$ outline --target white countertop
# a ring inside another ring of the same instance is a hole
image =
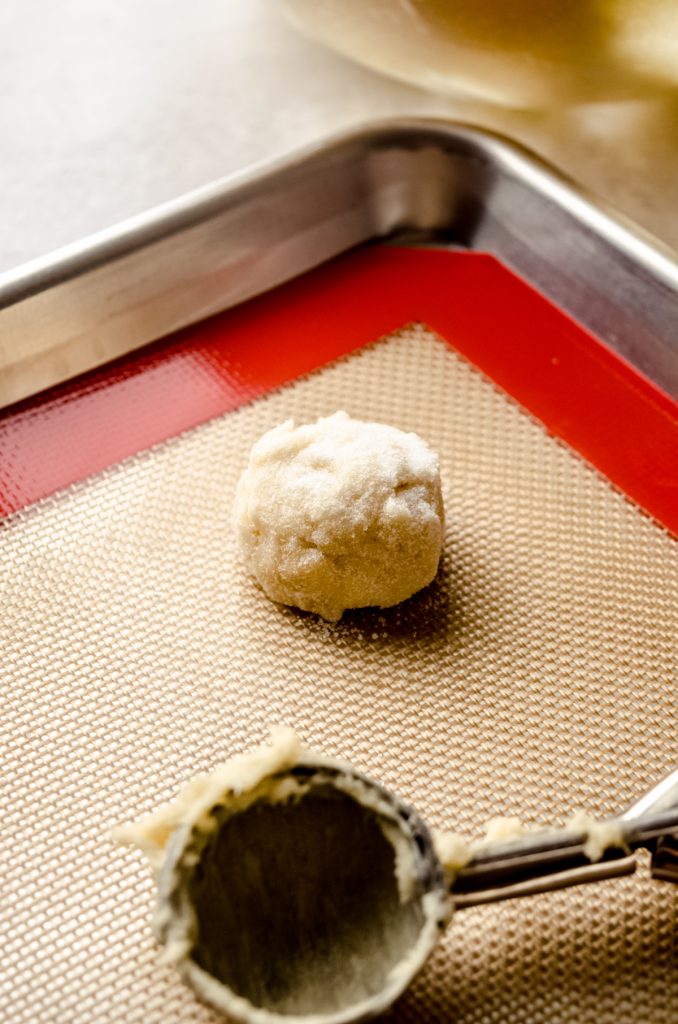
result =
[[[465,101],[433,96],[366,71],[305,39],[288,25],[272,0],[56,0],[4,0],[0,8],[0,139],[0,272],[212,180],[281,155],[346,128],[397,115],[441,116],[499,129],[536,150],[662,240],[678,249],[678,101],[597,106],[543,116],[508,112]]]

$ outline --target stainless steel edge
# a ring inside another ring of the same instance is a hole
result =
[[[0,276],[0,405],[7,405],[282,283],[355,246],[367,242],[408,236],[492,253],[505,262],[671,394],[678,395],[678,265],[672,255],[612,215],[534,157],[503,138],[472,128],[433,120],[377,124],[308,149],[291,160],[211,185],[91,238]]]

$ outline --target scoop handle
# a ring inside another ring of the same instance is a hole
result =
[[[636,870],[636,859],[632,852],[642,847],[650,849],[653,855],[653,877],[678,883],[678,770],[633,805],[625,814],[608,822],[620,829],[625,847],[611,846],[604,850],[600,859],[592,863],[585,853],[586,835],[564,831],[540,832],[503,843],[487,844],[457,875],[451,887],[455,906],[459,908],[529,895],[630,874]]]
[[[678,768],[676,770],[664,778],[655,786],[634,803],[620,816],[621,820],[631,821],[650,813],[678,807]]]
[[[624,821],[632,822],[650,813],[678,807],[678,768],[632,805],[621,817]],[[655,879],[678,883],[678,833],[671,833],[658,838],[653,850],[651,865],[651,874]]]

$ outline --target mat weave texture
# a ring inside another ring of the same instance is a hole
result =
[[[290,723],[311,747],[350,760],[412,802],[431,824],[476,833],[491,814],[517,814],[531,824],[558,824],[580,807],[602,816],[622,809],[678,763],[677,729],[678,546],[663,531],[426,329],[413,326],[257,402],[157,447],[16,515],[0,528],[3,770],[0,1019],[10,1024],[205,1024],[219,1020],[161,962],[148,925],[155,889],[140,854],[114,847],[108,832],[171,797],[186,778],[266,739],[268,723]],[[337,626],[270,603],[240,568],[230,524],[231,497],[253,441],[287,416],[306,421],[339,409],[420,433],[441,455],[447,514],[446,551],[435,584],[396,610],[349,612]],[[645,869],[632,878],[457,913],[429,965],[388,1017],[398,1022],[454,1021],[460,1024],[639,1024],[674,1024],[678,1019],[678,888],[650,881]]]

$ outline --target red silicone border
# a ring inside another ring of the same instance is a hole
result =
[[[273,389],[409,322],[424,321],[545,424],[548,430],[568,443],[659,521],[678,534],[678,405],[513,273],[489,255],[372,246],[340,258],[264,296],[184,330],[127,357],[5,411],[0,418],[0,514],[7,515],[83,477]]]

